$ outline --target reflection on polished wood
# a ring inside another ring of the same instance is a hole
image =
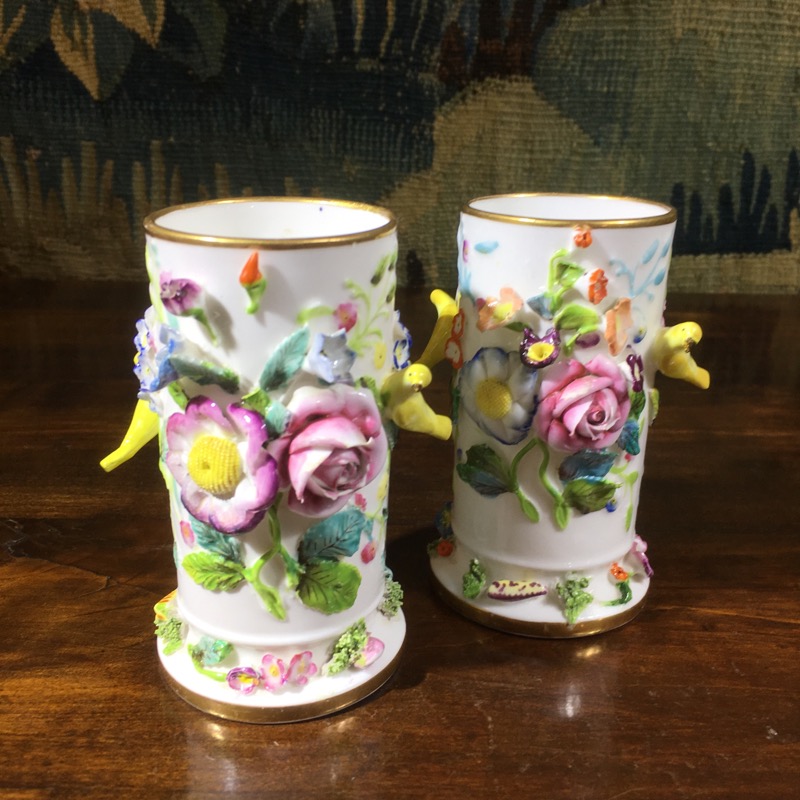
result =
[[[96,465],[124,432],[137,392],[131,368],[133,325],[148,302],[146,285],[5,282],[0,300],[0,429],[3,433],[0,466],[0,797],[43,798],[275,797],[422,798],[536,797],[644,800],[686,798],[790,798],[800,783],[800,646],[798,507],[800,297],[670,296],[667,322],[697,319],[706,335],[694,354],[713,374],[708,392],[661,378],[662,409],[650,436],[638,523],[656,572],[644,610],[632,623],[603,635],[573,640],[538,640],[500,633],[460,617],[438,599],[430,582],[425,552],[435,514],[450,494],[451,445],[418,435],[403,434],[393,457],[388,562],[405,588],[408,637],[395,678],[370,699],[339,714],[294,725],[256,726],[215,719],[180,700],[160,679],[152,628],[152,605],[175,586],[166,500],[153,446],[108,476]],[[400,295],[404,319],[422,342],[435,317],[424,292]],[[448,370],[440,367],[428,395],[439,411],[448,409]]]

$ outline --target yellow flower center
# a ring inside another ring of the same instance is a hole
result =
[[[502,419],[511,409],[514,400],[506,383],[493,379],[485,379],[477,387],[475,393],[475,401],[478,408],[485,417],[494,420]]]
[[[203,490],[217,497],[226,497],[232,494],[242,478],[243,473],[240,455],[234,443],[227,439],[209,435],[202,435],[196,439],[189,453],[188,460],[188,472],[193,481]]]
[[[495,322],[502,323],[512,315],[514,310],[512,302],[506,302],[504,303],[499,303],[494,307],[492,316]]]
[[[535,363],[543,361],[549,357],[553,353],[554,347],[552,344],[545,342],[536,342],[527,349],[527,359]]]

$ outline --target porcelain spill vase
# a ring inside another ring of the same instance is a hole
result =
[[[166,209],[146,219],[146,255],[152,304],[138,324],[136,367],[141,386],[136,414],[122,446],[102,463],[109,470],[133,454],[151,436],[158,433],[161,469],[169,494],[178,588],[155,606],[158,652],[167,682],[188,702],[215,715],[251,722],[293,721],[322,715],[356,702],[385,683],[395,667],[405,634],[401,590],[384,563],[390,454],[397,427],[384,406],[384,385],[408,366],[409,335],[394,312],[397,243],[395,218],[380,208],[328,200],[259,198],[208,202]]]
[[[459,232],[458,295],[443,353],[455,370],[452,389],[455,453],[452,502],[437,521],[439,537],[428,548],[439,594],[465,616],[489,626],[524,635],[555,637],[582,636],[614,628],[630,620],[642,607],[652,574],[644,540],[637,534],[636,519],[648,431],[659,405],[653,377],[656,369],[707,387],[708,373],[696,366],[688,350],[702,334],[693,322],[666,331],[662,320],[676,214],[670,206],[631,198],[542,194],[494,196],[473,200],[462,209]]]

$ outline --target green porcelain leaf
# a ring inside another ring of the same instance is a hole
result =
[[[582,450],[565,458],[558,469],[558,475],[560,480],[565,483],[578,478],[587,478],[600,479],[606,476],[617,458],[616,454],[605,451]]]
[[[614,482],[584,478],[580,478],[568,482],[564,489],[563,496],[566,503],[570,506],[584,513],[588,513],[602,509],[613,499],[615,492],[618,487]]]
[[[316,560],[334,561],[344,557],[352,556],[358,549],[362,534],[366,533],[372,528],[373,522],[369,519],[357,508],[347,508],[320,522],[307,529],[297,551],[301,563],[306,564]]]
[[[309,346],[310,334],[308,327],[304,326],[293,333],[280,343],[266,363],[259,380],[259,387],[266,392],[274,391],[286,385],[301,367]]]
[[[490,446],[482,444],[468,448],[466,463],[458,464],[456,468],[459,477],[467,483],[480,494],[487,497],[495,497],[507,492],[513,491],[513,481],[508,467],[503,460]]]
[[[219,555],[229,561],[239,564],[243,564],[240,542],[234,537],[222,533],[211,526],[196,519],[192,519],[191,524],[197,544],[205,550]]]
[[[645,395],[643,391],[639,391],[637,392],[631,391],[630,396],[631,402],[630,417],[637,421],[638,419],[644,409],[646,400],[645,399]]]
[[[283,434],[286,429],[289,419],[289,412],[286,406],[278,402],[273,402],[266,411],[264,417],[270,439],[277,438]]]
[[[239,378],[233,371],[226,367],[219,366],[208,361],[194,361],[177,356],[171,356],[170,362],[180,377],[188,378],[201,385],[216,385],[229,393],[234,394],[239,391]]]
[[[571,303],[564,307],[555,317],[555,325],[558,330],[575,330],[594,329],[599,323],[599,318],[598,314],[595,310],[576,303]]]
[[[557,268],[557,280],[562,287],[569,288],[573,286],[585,273],[584,268],[576,264],[565,261],[559,261]]]
[[[227,559],[217,553],[202,552],[188,554],[182,562],[182,566],[194,581],[205,588],[214,591],[229,591],[233,589],[244,580],[241,565]]]
[[[297,593],[304,605],[327,614],[334,614],[351,608],[355,602],[361,581],[361,575],[358,569],[349,563],[338,561],[321,561],[307,565],[298,585]]]

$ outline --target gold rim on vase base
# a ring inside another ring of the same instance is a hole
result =
[[[170,206],[152,213],[145,217],[143,225],[147,235],[164,240],[195,245],[274,250],[299,249],[354,244],[389,236],[397,230],[397,220],[393,213],[383,207],[351,201],[318,198],[263,196],[258,197],[224,198]],[[259,204],[266,205],[272,203],[315,205],[349,209],[372,213],[385,219],[383,224],[367,230],[331,236],[284,238],[235,237],[185,232],[161,225],[158,220],[172,213],[208,206],[218,206],[238,204]]]
[[[669,224],[677,220],[677,210],[668,204],[637,197],[570,193],[531,192],[490,195],[474,198],[462,206],[461,213],[490,220],[516,224],[544,227],[572,227],[587,226],[592,229],[603,228],[626,228],[649,227]],[[504,199],[505,198],[519,199],[524,198],[565,198],[636,203],[662,209],[664,213],[642,217],[628,217],[599,219],[577,218],[549,218],[538,216],[527,216],[475,208],[473,204],[483,201]]]
[[[587,620],[570,625],[566,623],[513,619],[482,609],[451,593],[432,572],[434,588],[441,599],[454,610],[466,618],[483,626],[507,633],[534,638],[580,638],[611,631],[628,623],[638,615],[645,605],[645,597],[624,611],[607,617]]]
[[[176,680],[160,662],[159,667],[162,679],[177,696],[196,709],[217,717],[233,721],[256,724],[275,724],[301,722],[333,714],[355,704],[373,694],[392,678],[399,664],[403,649],[402,646],[392,660],[376,675],[348,691],[323,699],[303,704],[270,707],[248,706],[212,699],[191,690]]]

